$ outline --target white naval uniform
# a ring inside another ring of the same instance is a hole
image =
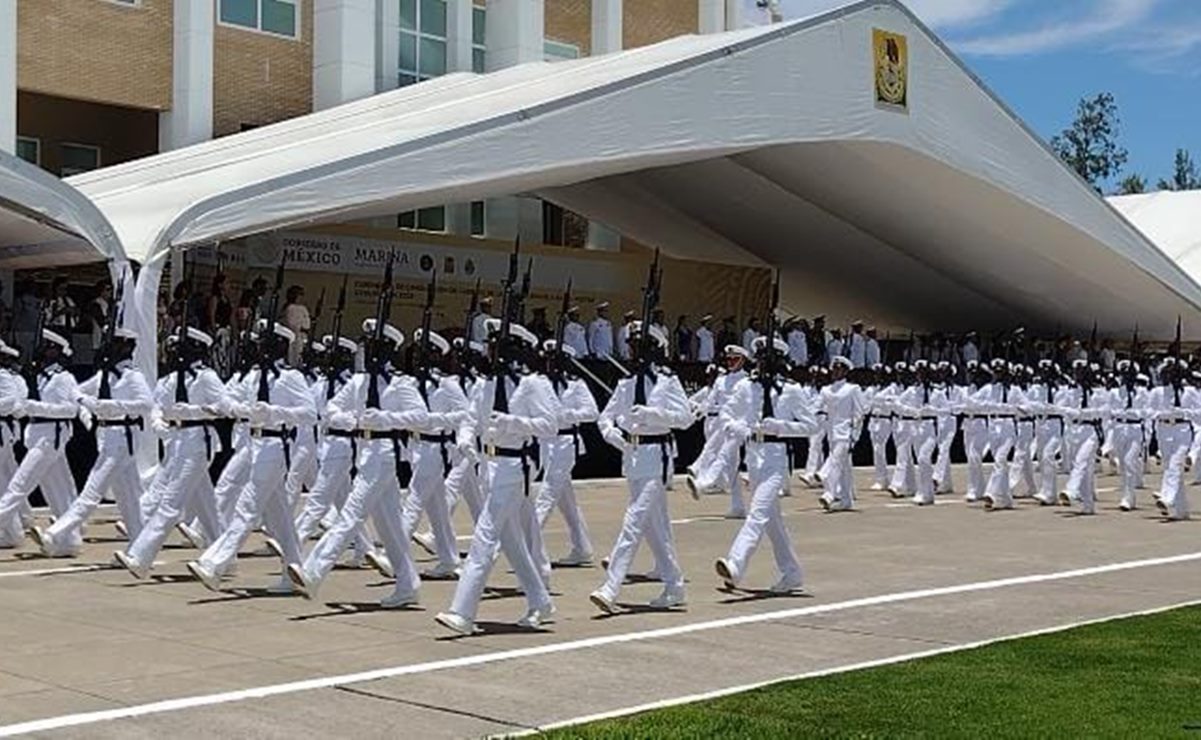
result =
[[[619,381],[598,422],[604,441],[623,453],[623,473],[628,482],[630,497],[621,528],[613,548],[605,581],[599,590],[611,603],[616,600],[639,545],[645,539],[653,554],[657,570],[665,586],[665,594],[682,596],[685,582],[675,554],[667,506],[665,484],[671,474],[670,439],[673,430],[687,428],[693,421],[687,398],[677,377],[660,368],[652,368],[653,378],[645,378],[646,405],[635,406],[636,378],[626,378]],[[660,441],[645,441],[648,436]]]
[[[1089,514],[1095,513],[1096,484],[1096,456],[1103,436],[1101,425],[1112,397],[1107,389],[1075,386],[1064,397],[1064,402],[1059,408],[1068,421],[1067,434],[1071,439],[1074,452],[1069,478],[1065,487],[1065,492],[1071,502],[1080,505],[1082,513]]]
[[[50,554],[62,554],[70,551],[59,549],[59,543],[69,540],[72,533],[79,531],[107,493],[113,494],[130,538],[136,538],[142,527],[139,503],[144,491],[136,460],[136,441],[153,407],[153,396],[143,374],[129,360],[118,364],[110,373],[110,399],[98,399],[101,376],[100,372],[78,387],[82,405],[91,409],[97,424],[98,456],[81,493],[67,512],[42,534]]]
[[[1044,381],[1034,384],[1027,389],[1027,405],[1034,411],[1036,418],[1035,447],[1038,464],[1039,483],[1035,498],[1044,505],[1056,505],[1058,491],[1059,455],[1063,448],[1064,420],[1057,407],[1067,403],[1065,395],[1069,388],[1062,386],[1048,384]]]
[[[699,492],[726,491],[731,499],[728,513],[731,517],[740,518],[745,515],[745,507],[742,500],[741,481],[738,474],[741,454],[742,440],[727,434],[720,417],[720,410],[732,395],[734,389],[747,375],[745,370],[740,369],[732,373],[722,371],[714,380],[700,407],[704,417],[705,445],[692,467],[697,488]]]
[[[984,458],[987,452],[989,439],[988,416],[977,407],[976,399],[988,386],[979,386],[971,385],[963,388],[959,410],[964,414],[963,433],[965,452],[968,468],[968,477],[965,500],[969,502],[977,501],[984,497],[986,482],[984,471]]]
[[[1009,480],[1009,458],[1016,439],[1015,407],[1010,403],[1015,389],[1006,382],[994,382],[985,386],[972,398],[978,412],[989,415],[988,435],[989,445],[993,455],[993,467],[982,498],[995,509],[1013,508],[1013,502]]]
[[[870,411],[867,423],[868,433],[872,445],[874,478],[873,489],[880,490],[886,488],[890,480],[887,457],[887,443],[893,432],[893,420],[892,403],[898,391],[896,384],[891,384],[882,387],[875,386],[865,391],[865,400]]]
[[[913,495],[917,487],[913,445],[919,420],[916,413],[906,413],[898,403],[903,396],[913,394],[915,386],[898,386],[897,390],[890,400],[889,409],[892,413],[892,434],[896,455],[895,462],[888,488],[894,497],[900,498],[906,495]]]
[[[588,324],[587,333],[588,354],[598,358],[603,358],[611,356],[613,352],[613,343],[614,339],[612,325],[608,319],[598,317]]]
[[[730,433],[746,441],[748,478],[751,495],[748,513],[725,559],[736,584],[744,576],[750,560],[765,534],[771,542],[779,578],[777,589],[800,588],[803,580],[802,570],[782,515],[779,500],[788,483],[790,456],[787,440],[811,434],[818,423],[809,406],[809,400],[798,384],[790,382],[771,390],[771,416],[763,415],[763,384],[747,378],[738,384],[731,398],[723,407],[722,418]]]
[[[867,343],[866,338],[863,334],[852,332],[848,341],[847,355],[855,369],[861,369],[869,366],[867,360]]]
[[[1011,485],[1011,494],[1013,498],[1033,498],[1038,491],[1035,472],[1034,450],[1038,421],[1029,403],[1032,388],[1011,386],[1010,401],[1014,409],[1016,431],[1013,458],[1010,465],[1009,478]]]
[[[195,362],[185,374],[186,402],[176,402],[177,371],[173,370],[160,379],[155,390],[155,409],[152,413],[152,428],[165,438],[165,454],[154,480],[142,501],[143,529],[125,551],[134,566],[150,568],[171,530],[190,512],[195,512],[201,530],[208,541],[214,540],[221,531],[209,470],[212,458],[219,450],[219,437],[210,426],[217,416],[229,412],[225,387],[212,369]]]
[[[414,379],[408,376],[383,374],[378,377],[379,409],[367,408],[369,374],[357,372],[338,392],[328,404],[327,414],[331,428],[356,429],[358,454],[356,462],[357,473],[351,491],[332,526],[309,553],[300,569],[309,588],[313,589],[323,581],[352,540],[360,535],[362,523],[370,516],[395,573],[397,593],[415,597],[421,583],[409,550],[409,533],[404,530],[401,506],[401,494],[397,471],[400,455],[400,433],[427,425],[427,410]]]
[[[563,340],[564,345],[572,348],[575,352],[577,357],[583,358],[589,354],[585,327],[577,321],[570,320],[564,325]]]
[[[1163,474],[1158,498],[1172,519],[1189,519],[1190,509],[1187,493],[1184,488],[1184,467],[1194,432],[1191,425],[1199,419],[1197,413],[1201,397],[1196,388],[1190,386],[1178,389],[1172,385],[1161,385],[1151,390],[1148,397],[1148,413],[1156,422],[1155,433],[1163,463]]]
[[[34,489],[40,487],[52,513],[58,518],[66,513],[76,497],[76,486],[66,458],[66,444],[72,434],[72,420],[79,413],[76,401],[78,397],[77,383],[72,375],[56,363],[41,370],[37,377],[40,400],[25,399],[16,403],[13,415],[27,419],[24,437],[26,453],[0,497],[0,532],[4,538],[0,545],[14,547],[20,543],[20,537],[15,541],[9,541],[7,535],[20,526],[22,514]],[[62,545],[74,551],[80,547],[81,540],[77,530]]]
[[[953,410],[960,405],[962,398],[962,388],[958,386],[941,384],[934,386],[934,392],[941,395],[946,401],[936,410],[937,448],[937,455],[933,475],[936,494],[951,493],[953,490],[951,450],[958,431],[957,417]]]
[[[27,388],[26,381],[20,374],[7,369],[0,369],[0,486],[6,488],[18,468],[14,445],[19,439],[20,429],[18,421],[13,415],[18,405],[27,398]],[[24,530],[32,526],[32,510],[26,498],[19,508],[18,516],[12,520],[8,532],[0,531],[0,546],[14,546],[24,539]]]
[[[789,360],[795,367],[805,367],[809,365],[808,346],[808,339],[804,331],[798,328],[788,332],[787,341],[789,348]]]
[[[881,363],[881,350],[878,342],[875,338],[867,337],[865,347],[865,366],[871,368]]]
[[[821,395],[822,389],[812,385],[805,385],[805,391],[810,400],[810,404],[818,418],[818,425],[816,431],[807,438],[807,445],[805,465],[800,475],[807,485],[813,485],[820,482],[818,476],[819,470],[823,470],[826,459],[824,445],[828,437],[829,421],[821,402]]]
[[[289,467],[287,460],[289,437],[294,431],[310,428],[318,422],[311,386],[301,372],[285,366],[280,360],[268,374],[268,392],[265,400],[259,394],[262,367],[256,367],[246,374],[243,386],[256,389],[256,400],[238,411],[250,421],[251,467],[249,485],[239,496],[233,516],[222,535],[207,548],[198,561],[202,567],[220,577],[235,561],[239,550],[261,517],[265,527],[281,548],[284,566],[300,562],[301,554],[285,483]]]
[[[308,386],[311,402],[315,415],[314,424],[296,427],[290,448],[290,463],[285,480],[285,489],[290,510],[296,510],[304,492],[312,489],[315,484],[319,466],[319,451],[322,439],[321,430],[327,380],[323,373],[311,378],[302,374]]]
[[[761,336],[760,332],[752,328],[748,327],[742,334],[742,347],[749,353],[753,354],[755,350],[754,345],[755,340]]]
[[[544,477],[537,496],[535,509],[538,526],[542,528],[557,505],[567,525],[571,548],[568,559],[581,562],[591,559],[593,548],[583,516],[577,503],[572,474],[578,455],[583,452],[583,443],[578,431],[579,425],[594,422],[599,418],[599,412],[595,399],[584,381],[570,376],[562,387],[555,387],[559,398],[559,434],[542,445]],[[531,553],[546,560],[550,558],[544,553]]]
[[[711,329],[705,326],[701,326],[695,331],[696,341],[696,361],[702,363],[708,363],[712,362],[715,356],[715,337]]]
[[[453,515],[460,501],[466,501],[473,522],[478,521],[479,515],[483,508],[483,496],[480,486],[478,471],[479,455],[474,424],[470,424],[460,430],[459,444],[452,452],[452,469],[445,482],[448,511]],[[473,395],[475,385],[480,381],[473,377],[460,374],[456,379],[465,396],[470,400]]]
[[[854,504],[854,488],[851,449],[860,430],[862,419],[868,410],[866,400],[860,386],[843,379],[833,382],[820,391],[820,408],[827,416],[828,433],[830,440],[830,458],[825,465],[826,473],[823,479],[824,492],[822,496],[830,510],[843,510],[852,508]]]
[[[487,322],[493,318],[490,314],[481,311],[472,318],[471,333],[471,341],[485,344],[488,340]],[[360,352],[364,347],[360,346]]]
[[[913,489],[906,489],[907,493],[912,493],[914,503],[925,505],[934,503],[934,470],[933,459],[938,442],[936,425],[939,409],[946,407],[946,396],[938,394],[930,385],[919,383],[908,388],[897,397],[895,404],[899,412],[904,415],[909,423],[910,447],[916,463],[915,474],[912,479]]]
[[[1113,398],[1109,406],[1109,417],[1113,423],[1112,443],[1113,451],[1119,462],[1119,482],[1120,504],[1123,508],[1132,509],[1136,507],[1137,489],[1141,487],[1144,471],[1144,458],[1143,429],[1150,392],[1145,388],[1122,386],[1111,391]]]
[[[234,416],[231,437],[232,453],[221,472],[214,487],[214,494],[222,531],[232,519],[238,498],[249,483],[252,452],[250,443],[249,424],[246,419]],[[227,381],[225,385],[227,403],[232,406],[247,405],[253,401],[253,396],[245,383],[245,374],[236,374]]]
[[[628,361],[631,356],[631,350],[629,343],[630,322],[625,322],[616,330],[616,354],[623,360]]]
[[[408,447],[412,470],[409,492],[403,504],[404,531],[414,533],[424,512],[429,517],[439,575],[450,575],[459,564],[458,550],[446,492],[446,480],[452,469],[452,450],[463,444],[470,444],[471,432],[468,422],[469,404],[457,377],[434,373],[425,383],[428,413],[426,421],[409,440]]]
[[[525,503],[532,473],[532,461],[519,451],[529,451],[535,441],[542,443],[557,436],[559,414],[558,399],[545,376],[534,374],[525,375],[516,380],[506,374],[499,379],[491,378],[477,382],[473,389],[470,421],[477,433],[483,449],[480,474],[485,504],[476,523],[469,552],[451,603],[450,612],[474,623],[487,580],[499,550],[503,552],[517,578],[530,610],[551,611],[551,599],[545,582],[530,552],[526,537],[526,515],[534,515]],[[505,382],[509,411],[505,413],[494,411],[496,382]]]

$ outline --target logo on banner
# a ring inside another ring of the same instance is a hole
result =
[[[907,111],[908,99],[908,53],[907,40],[905,36],[873,28],[873,49],[875,72],[875,92],[877,104]]]

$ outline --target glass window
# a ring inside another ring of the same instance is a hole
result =
[[[481,47],[485,46],[486,32],[486,12],[483,7],[473,6],[473,21],[472,25],[473,45]]]
[[[22,137],[18,136],[16,144],[16,155],[27,162],[36,165],[40,165],[40,140],[32,137]]]
[[[447,30],[447,9],[445,0],[421,0],[420,29],[423,34],[445,37]]]
[[[417,30],[417,0],[399,0],[400,4],[400,25],[402,29],[413,30]]]
[[[77,144],[62,144],[60,151],[60,176],[64,177],[96,169],[100,166],[100,149],[94,146]]]
[[[420,74],[424,77],[440,76],[446,73],[446,41],[422,37],[420,44]]]
[[[440,206],[438,207],[426,208],[418,210],[417,215],[417,228],[422,230],[431,231],[445,231],[445,208]]]
[[[283,0],[262,0],[262,30],[272,33],[288,36],[295,36],[297,27],[296,20],[296,7],[294,2]]]
[[[417,83],[419,81],[416,75],[409,74],[401,72],[398,76],[398,87],[403,87]]]
[[[397,215],[397,224],[398,228],[406,228],[411,229],[415,227],[416,211],[408,211]]]
[[[401,33],[399,43],[399,68],[404,71],[415,73],[417,70],[417,37],[413,35]]]
[[[486,232],[486,207],[484,201],[476,201],[471,203],[471,234],[475,236],[483,236]]]
[[[486,59],[485,52],[483,49],[473,48],[472,70],[477,73],[482,73],[486,71]]]
[[[220,0],[220,12],[219,17],[222,22],[253,28],[258,28],[258,10],[259,4],[258,0]]]

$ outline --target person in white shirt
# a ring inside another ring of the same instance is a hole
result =
[[[292,332],[294,338],[288,348],[287,355],[287,363],[294,367],[298,365],[301,353],[304,347],[308,346],[310,333],[312,329],[310,313],[302,301],[304,297],[304,291],[301,286],[293,285],[288,288],[286,295],[286,301],[281,318],[282,324]]]
[[[965,367],[972,366],[973,368],[978,365],[980,357],[977,343],[978,335],[974,332],[969,332],[965,337],[964,341],[960,348],[961,359]]]
[[[631,358],[631,353],[629,345],[629,337],[630,325],[634,322],[636,315],[633,310],[627,310],[623,315],[621,326],[617,329],[615,350],[618,356],[623,360],[627,361]]]
[[[751,317],[748,323],[747,329],[743,331],[741,344],[748,354],[753,351],[754,341],[761,336],[759,325],[758,317]]]
[[[613,329],[608,317],[609,302],[602,302],[596,306],[596,317],[587,327],[587,340],[589,355],[598,359],[602,359],[612,356],[613,350]]]
[[[488,342],[487,330],[488,322],[493,319],[491,312],[493,304],[493,300],[490,296],[486,296],[480,299],[478,307],[478,312],[472,319],[471,335],[470,340],[475,342],[484,343]]]
[[[696,351],[695,357],[697,362],[707,364],[713,361],[715,354],[715,337],[710,325],[713,318],[712,314],[707,314],[700,319],[700,325],[695,333]]]
[[[867,340],[863,333],[864,325],[864,321],[854,321],[851,326],[851,333],[846,342],[846,353],[852,364],[855,369],[862,369],[869,366],[867,362]]]
[[[866,328],[866,339],[864,353],[864,360],[865,366],[871,368],[881,364],[881,349],[877,337],[877,329],[873,325]]]
[[[564,328],[563,342],[565,346],[571,347],[575,354],[574,356],[582,358],[588,355],[588,347],[585,327],[580,323],[579,318],[580,311],[579,306],[571,306],[567,313],[567,321]]]
[[[785,327],[786,340],[789,347],[789,361],[795,367],[803,368],[809,366],[808,337],[804,321],[790,321]]]
[[[831,365],[836,357],[846,357],[845,345],[843,339],[840,328],[833,328],[830,333],[831,335],[826,344],[826,352],[828,360]]]
[[[826,511],[850,510],[854,504],[854,488],[851,455],[851,447],[858,435],[863,417],[867,411],[867,404],[860,386],[847,381],[847,376],[852,368],[847,358],[839,356],[832,359],[830,370],[831,383],[821,390],[819,408],[828,415],[828,434],[831,442],[829,458],[824,467],[825,473],[821,479],[825,489],[819,501]]]

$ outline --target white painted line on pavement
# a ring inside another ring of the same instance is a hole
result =
[[[1123,562],[1077,569],[872,596],[840,602],[725,618],[650,630],[601,636],[454,658],[302,680],[226,692],[173,699],[107,710],[70,714],[0,726],[0,738],[195,708],[400,677],[622,644],[674,637],[688,634],[917,600],[1079,578],[1144,568],[1200,561],[1201,551],[1179,555]]]
[[[79,565],[65,566],[54,568],[48,568],[33,570],[0,572],[0,578],[28,577],[68,573],[86,572],[111,569],[116,566],[106,564],[94,564],[90,565]]]
[[[952,653],[976,649],[998,643],[1062,632],[1086,626],[1162,613],[1177,609],[1201,605],[1201,600],[1192,600],[1167,606],[1074,622],[1036,630],[977,641],[818,670],[799,674],[658,701],[560,721],[543,725],[533,729],[495,735],[494,738],[524,737],[557,729],[627,716],[697,702],[706,701],[782,683],[840,674],[907,662]]]

